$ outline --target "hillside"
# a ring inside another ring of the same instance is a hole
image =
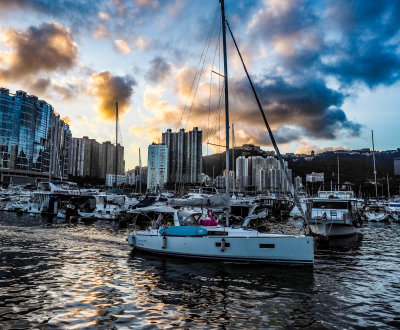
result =
[[[339,158],[340,170],[340,183],[348,182],[352,184],[355,192],[358,193],[361,191],[365,194],[373,196],[374,192],[373,179],[374,181],[372,155],[367,152],[335,151],[337,152],[325,152],[314,156],[284,155],[284,159],[288,161],[289,166],[292,170],[294,176],[299,176],[303,178],[303,184],[305,184],[305,177],[312,172],[323,172],[325,177],[325,187],[327,190],[330,186],[330,181],[337,182],[337,158]],[[383,195],[387,195],[387,190],[386,175],[389,174],[389,179],[391,194],[399,194],[400,184],[400,178],[394,176],[393,159],[400,157],[400,150],[387,152],[377,152],[376,157],[377,177],[379,184],[379,194],[382,194],[383,187]],[[203,156],[203,172],[212,177],[214,168],[215,176],[220,175],[225,167],[225,153]],[[242,155],[247,156],[266,156],[268,153],[256,149],[248,150],[235,149],[235,159]],[[232,159],[232,150],[230,150],[230,159]]]

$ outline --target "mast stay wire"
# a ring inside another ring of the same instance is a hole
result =
[[[288,173],[287,167],[284,164],[283,160],[271,129],[260,101],[257,93],[250,77],[240,51],[233,34],[227,19],[225,21],[241,61],[244,69],[252,90],[264,122],[268,131],[270,138],[278,157],[281,167],[284,171],[285,176],[289,184],[294,201],[300,212],[303,219],[303,224],[305,228],[306,225],[306,216],[296,193],[291,179]]]
[[[210,122],[211,104],[212,85],[212,79],[213,73],[211,69],[210,75],[210,79],[209,98],[209,105],[208,103],[209,108],[208,115],[207,134],[207,156],[208,154],[208,146],[210,131]],[[216,44],[213,60],[212,65],[212,69],[214,66],[217,50],[219,49],[221,29],[221,26],[220,28]],[[220,79],[220,78],[221,77],[217,78]]]
[[[204,53],[207,48],[207,52],[208,50],[208,46],[210,42],[213,30],[214,30],[216,18],[217,18],[219,10],[219,7],[217,6],[214,14],[213,21],[212,25],[210,29],[205,43],[195,72],[189,92],[187,96],[184,108],[178,125],[177,124],[176,131],[182,124],[183,118],[187,108],[190,96],[192,92],[194,85],[196,81],[200,66],[203,61],[203,57],[207,56]],[[203,65],[204,67],[204,62]]]
[[[209,36],[208,40],[205,45],[206,51],[203,58],[203,61],[200,73],[198,75],[196,87],[194,91],[191,104],[186,122],[185,126],[185,130],[186,130],[190,117],[191,113],[194,103],[197,93],[201,78],[203,74],[204,70],[204,68],[208,53],[208,51],[210,47],[213,34],[216,23],[216,18],[220,16],[216,15],[215,15],[211,30]]]

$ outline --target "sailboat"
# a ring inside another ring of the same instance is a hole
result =
[[[375,222],[384,222],[389,220],[389,214],[386,205],[379,203],[377,180],[376,163],[375,158],[374,137],[373,130],[371,131],[372,141],[372,146],[373,150],[372,151],[374,171],[374,177],[375,195],[376,199],[375,203],[373,203],[366,205],[365,210],[365,216],[367,220]]]
[[[149,227],[143,230],[135,230],[128,235],[128,242],[134,249],[159,254],[210,260],[269,263],[314,264],[314,249],[313,238],[302,235],[288,235],[277,233],[262,233],[254,229],[249,228],[248,223],[252,219],[246,219],[242,226],[234,227],[229,224],[229,205],[225,205],[226,219],[224,225],[216,224],[210,219],[201,219],[201,216],[184,210],[176,211],[173,216],[173,221],[168,217],[159,216]],[[226,35],[226,25],[230,29],[225,17],[224,0],[220,0],[222,27],[224,65],[226,146],[226,170],[225,175],[227,204],[230,204],[229,170],[229,116]],[[280,155],[264,114],[263,115],[274,146]],[[258,103],[259,101],[250,79],[249,80]],[[243,64],[247,75],[247,70]],[[236,47],[236,42],[233,38]]]

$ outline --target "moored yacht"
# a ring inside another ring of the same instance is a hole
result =
[[[317,198],[307,198],[307,219],[312,235],[319,235],[327,237],[341,237],[350,236],[356,234],[357,218],[356,200],[352,191],[320,191]]]
[[[261,233],[256,230],[243,227],[227,227],[220,225],[209,226],[212,219],[204,219],[200,212],[185,210],[177,210],[167,207],[161,207],[144,210],[139,209],[135,212],[157,212],[153,219],[149,218],[151,225],[146,229],[133,231],[128,236],[128,243],[137,250],[141,250],[158,254],[195,258],[199,259],[248,262],[277,263],[304,264],[313,264],[313,241],[312,237],[279,234]]]

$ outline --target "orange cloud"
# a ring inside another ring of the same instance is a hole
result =
[[[64,116],[66,117],[62,117],[61,120],[63,120],[66,124],[70,125],[71,124],[71,120],[69,116]]]
[[[130,109],[130,98],[133,93],[133,88],[136,84],[136,81],[132,78],[128,76],[122,77],[118,76],[114,76],[108,71],[102,71],[102,72],[94,74],[91,77],[90,89],[89,90],[91,94],[95,97],[97,104],[97,109],[100,116],[106,120],[115,120],[115,102],[118,102],[119,115],[122,115]]]
[[[77,47],[69,30],[58,23],[45,23],[36,28],[32,26],[25,31],[10,29],[6,30],[3,34],[3,38],[5,45],[12,49],[10,52],[2,56],[4,65],[0,70],[0,79],[7,80],[15,80],[23,78],[25,79],[27,75],[32,75],[41,71],[50,72],[61,70],[65,71],[71,68],[76,64],[78,56]]]

